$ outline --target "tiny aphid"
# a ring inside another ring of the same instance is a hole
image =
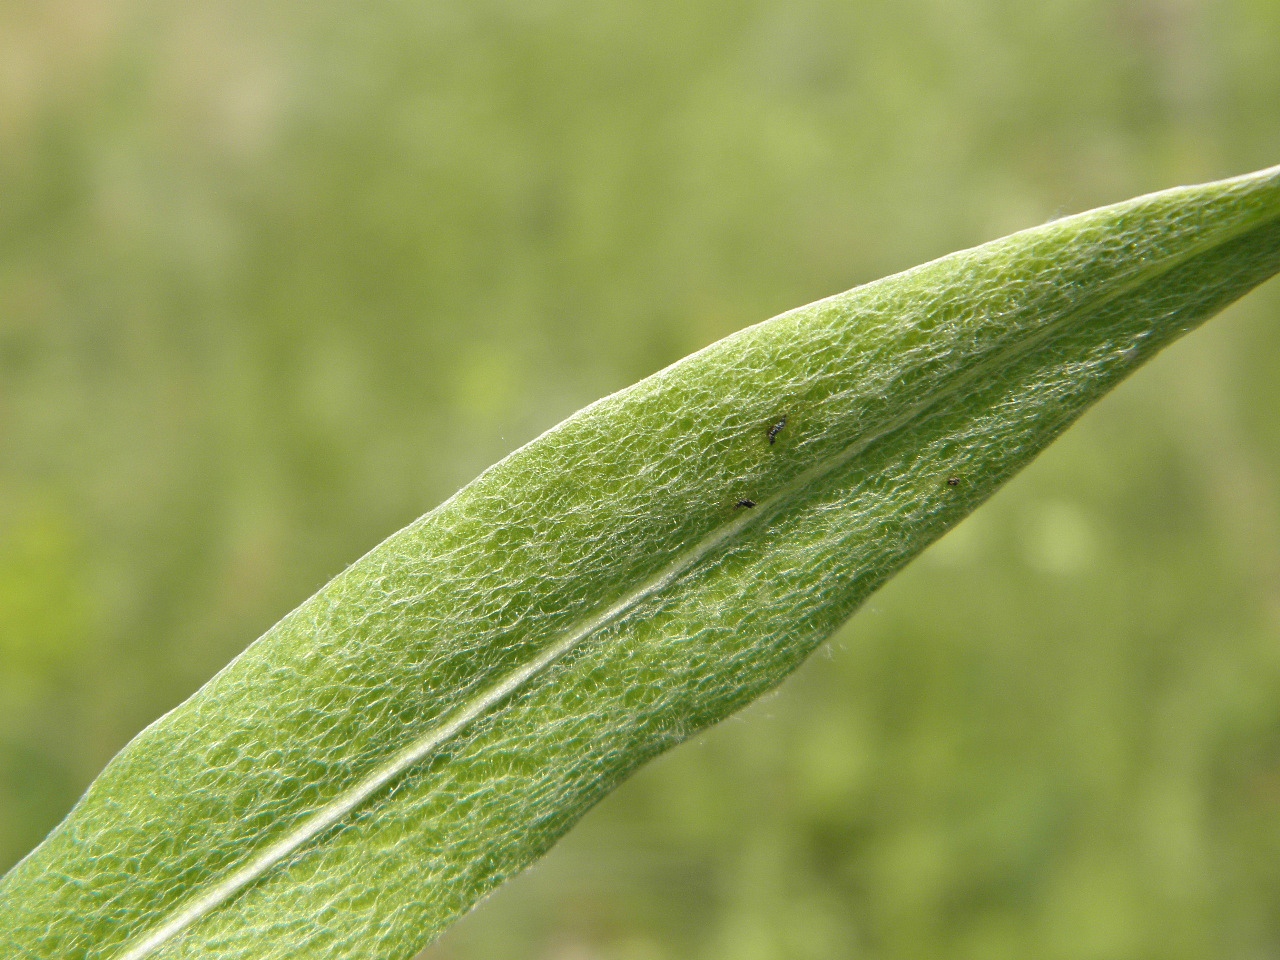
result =
[[[779,433],[783,430],[787,423],[787,417],[784,415],[781,419],[772,425],[767,432],[768,441],[771,445],[774,444]]]
[[[755,501],[747,498],[742,498],[737,500],[736,505],[737,508],[753,508],[758,505]]]
[[[960,482],[959,477],[952,477],[948,478],[946,482],[948,486],[955,487],[959,486]]]

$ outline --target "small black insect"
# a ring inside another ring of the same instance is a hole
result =
[[[736,508],[753,508],[757,505],[756,501],[746,498],[742,498],[736,501]]]
[[[774,444],[779,433],[783,430],[787,423],[787,418],[784,414],[781,419],[772,425],[767,432],[768,441],[770,445]]]
[[[952,487],[956,487],[960,485],[960,478],[952,476],[952,477],[948,478],[946,482],[948,486]]]

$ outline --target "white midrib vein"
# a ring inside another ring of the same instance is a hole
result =
[[[393,756],[204,893],[181,906],[174,915],[124,948],[113,960],[143,960],[270,871],[298,849],[343,819],[385,786],[434,753],[441,746],[596,633],[668,587],[740,532],[772,515],[804,489],[842,467],[873,444],[903,428],[982,375],[992,362],[1009,359],[1032,351],[1077,314],[1094,311],[1119,296],[1193,258],[1203,250],[1225,241],[1219,234],[1210,242],[1197,246],[1176,260],[1163,262],[1153,273],[1139,265],[1126,282],[1117,280],[1107,294],[1044,325],[1040,329],[1003,349],[993,351],[943,390],[913,406],[872,435],[863,437],[805,470],[752,509],[745,509],[672,560],[665,568],[607,608],[569,630],[530,661],[511,672],[452,712],[445,720]]]

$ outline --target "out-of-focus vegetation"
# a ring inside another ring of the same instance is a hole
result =
[[[177,2],[21,0],[0,7],[0,867],[37,843],[115,750],[364,549],[429,508],[487,464],[578,407],[736,328],[797,304],[1017,228],[1158,187],[1230,175],[1280,161],[1280,8],[1271,0],[780,2]],[[543,864],[502,891],[425,956],[555,958],[1253,957],[1280,947],[1280,289],[1273,283],[1172,350],[1087,417],[1028,472],[892,583],[779,694],[648,768],[589,817]]]

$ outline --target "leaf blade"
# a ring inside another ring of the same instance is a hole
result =
[[[108,958],[408,955],[500,880],[529,862],[635,766],[777,684],[879,584],[1014,473],[1102,393],[1160,348],[1280,267],[1280,168],[1233,180],[1156,194],[1024,232],[790,312],[737,334],[581,412],[500,463],[441,506],[366,555],[273,629],[185,704],[140,735],[107,769],[65,823],[0,885],[0,928],[18,956]]]

